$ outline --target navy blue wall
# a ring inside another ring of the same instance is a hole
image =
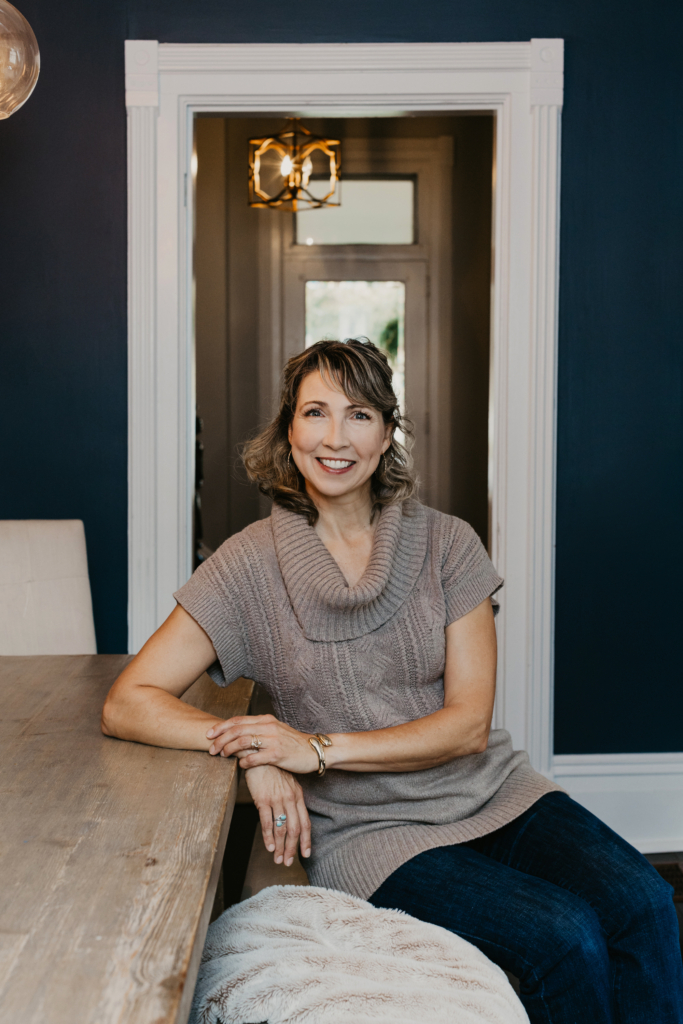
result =
[[[100,651],[126,649],[126,552],[125,121],[123,105],[123,41],[125,37],[180,41],[440,41],[527,40],[535,35],[566,38],[566,98],[563,127],[557,560],[556,751],[564,753],[680,750],[683,712],[676,594],[681,567],[681,334],[683,290],[680,274],[682,147],[678,97],[682,8],[678,0],[430,0],[417,6],[410,0],[366,0],[314,7],[263,0],[257,9],[246,0],[135,0],[93,4],[84,0],[19,0],[42,45],[43,71],[34,97],[11,120],[0,125],[0,328],[2,340],[2,490],[0,517],[79,517],[85,520]]]

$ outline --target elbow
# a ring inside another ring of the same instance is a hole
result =
[[[472,741],[470,753],[477,754],[483,753],[487,750],[490,731],[490,725],[487,721],[476,731],[472,738]]]
[[[113,737],[117,737],[115,702],[109,694],[106,700],[102,711],[100,724],[102,733],[106,736]]]

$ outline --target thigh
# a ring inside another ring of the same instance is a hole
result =
[[[554,792],[544,796],[519,818],[495,832],[467,844],[473,850],[516,870],[550,883],[580,897],[594,909],[607,936],[619,931],[631,909],[646,903],[658,904],[671,900],[671,890],[652,866],[638,851],[594,815],[564,793]]]
[[[429,850],[413,858],[393,873],[369,899],[376,906],[402,910],[415,917],[451,930],[474,944],[496,963],[530,984],[543,977],[581,944],[590,962],[604,963],[606,952],[599,924],[591,908],[577,896],[543,879],[526,874],[463,844]]]

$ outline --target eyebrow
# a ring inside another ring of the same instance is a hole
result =
[[[309,400],[303,404],[303,406],[314,405],[329,408],[329,403],[319,400]],[[346,409],[369,409],[372,407],[368,404],[356,403],[352,403],[346,406]]]

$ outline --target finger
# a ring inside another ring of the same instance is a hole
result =
[[[213,738],[223,734],[227,731],[233,729],[237,724],[235,719],[228,719],[213,725],[206,733],[207,738]]]
[[[213,739],[209,750],[210,753],[220,753],[223,748],[239,736],[239,731],[235,729],[231,729],[220,734]],[[245,747],[250,745],[251,739],[250,739],[243,743]]]
[[[213,742],[210,751],[214,751],[218,753],[225,751],[225,756],[232,756],[241,750],[246,751],[256,749],[252,747],[253,733],[236,732],[232,733],[227,733],[216,738]]]
[[[280,864],[284,861],[286,837],[287,833],[288,821],[283,822],[278,827],[278,823],[279,816],[286,813],[280,805],[279,809],[273,806],[275,850],[274,860],[276,864]]]
[[[264,844],[267,850],[272,853],[276,850],[273,832],[273,814],[270,806],[264,806],[258,808],[261,825]]]
[[[273,807],[274,828],[275,850],[274,860],[276,864],[280,864],[284,862],[285,856],[285,850],[287,835],[287,831],[289,824],[288,820],[282,821],[279,816],[286,813],[281,805],[279,808]]]
[[[311,828],[309,815],[302,796],[297,799],[297,810],[299,818],[300,831],[299,842],[302,856],[306,858],[310,856],[311,852]]]
[[[239,766],[244,769],[251,768],[261,765],[276,765],[277,761],[269,751],[260,751],[256,752],[249,750],[247,751],[238,751],[233,755],[239,758]]]
[[[243,732],[251,730],[256,726],[266,727],[276,722],[272,715],[266,715],[262,716],[237,716],[215,724],[206,733],[207,738],[212,738],[220,735],[231,729]]]
[[[284,862],[286,866],[291,866],[296,856],[299,842],[300,828],[299,816],[297,810],[295,801],[291,801],[286,804],[286,808],[287,820],[286,825],[287,829],[285,842],[284,855]]]
[[[235,726],[229,731],[224,732],[213,740],[210,749],[210,753],[217,753],[229,746],[225,756],[233,756],[238,749],[253,749],[252,744],[254,737],[260,742],[263,748],[268,748],[272,750],[274,745],[280,747],[280,743],[274,733],[273,727],[261,726],[259,733],[255,733],[253,725],[247,731],[242,727]]]

